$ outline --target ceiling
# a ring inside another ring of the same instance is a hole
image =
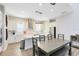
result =
[[[3,3],[4,7],[5,5],[6,12],[7,14],[19,17],[26,18],[32,18],[36,20],[45,20],[52,19],[61,15],[69,13],[72,9],[70,5],[66,3],[56,3],[56,5],[52,5],[49,3]],[[41,12],[43,14],[38,14]]]

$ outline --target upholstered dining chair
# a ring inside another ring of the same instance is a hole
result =
[[[58,34],[58,39],[63,39],[64,41],[64,34]]]
[[[72,47],[77,48],[79,49],[79,36],[78,38],[79,35],[72,35],[70,36],[72,43]]]

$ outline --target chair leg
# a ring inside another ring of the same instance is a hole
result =
[[[35,49],[33,47],[33,56],[35,56]]]
[[[69,50],[69,56],[71,56],[72,55],[71,46],[72,43],[70,41],[69,45],[70,49]]]

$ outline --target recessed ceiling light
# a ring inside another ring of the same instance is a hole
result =
[[[51,9],[50,11],[53,12],[55,10]]]
[[[39,6],[42,6],[42,3],[39,3]]]

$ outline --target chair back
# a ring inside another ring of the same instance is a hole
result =
[[[39,55],[38,46],[37,42],[37,38],[33,37],[32,37],[33,49],[33,56],[38,55]]]
[[[77,37],[75,35],[71,35],[70,38],[72,42],[75,41],[77,41]]]
[[[64,34],[58,34],[58,39],[63,39],[64,41]]]
[[[54,35],[50,34],[47,35],[48,40],[50,40],[54,38]]]
[[[79,43],[79,34],[76,34],[76,38]]]
[[[45,41],[45,35],[39,35],[39,41]]]

